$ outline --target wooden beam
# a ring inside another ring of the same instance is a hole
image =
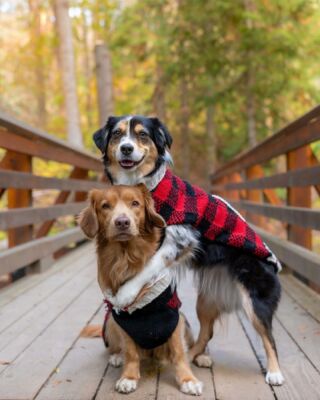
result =
[[[86,157],[74,151],[73,149],[51,144],[46,142],[29,139],[11,132],[1,131],[0,138],[0,147],[20,153],[38,157],[44,159],[70,164],[78,167],[101,172],[103,168],[102,163],[99,159],[89,156]]]
[[[0,275],[3,274],[12,272],[20,268],[30,264],[52,254],[59,249],[68,244],[76,242],[83,239],[84,235],[80,228],[76,227],[65,231],[54,236],[47,237],[30,241],[30,242],[22,244],[11,249],[6,250],[0,253]]]
[[[312,166],[319,166],[319,161],[316,157],[312,150],[312,148],[310,154],[310,159],[309,161]],[[314,185],[316,190],[319,195],[320,195],[320,184],[315,184],[317,185]]]
[[[33,156],[65,163],[95,171],[102,172],[103,167],[99,158],[92,154],[75,146],[72,146],[54,137],[28,125],[0,111],[0,147],[10,150]]]
[[[11,164],[10,158],[10,154],[7,153],[9,152],[6,152],[0,163],[0,169],[6,169],[10,168],[10,162]],[[6,191],[6,187],[2,185],[2,181],[0,177],[1,186],[0,189],[0,200],[1,198],[5,192]]]
[[[216,181],[219,177],[243,170],[253,165],[259,164],[278,156],[297,149],[320,139],[320,105],[319,105],[305,115],[291,123],[253,148],[237,157],[217,170],[212,176],[212,180]]]
[[[259,165],[255,165],[253,166],[252,166],[246,170],[246,177],[248,180],[256,178],[263,176],[263,172]],[[258,190],[247,190],[246,195],[246,199],[248,199],[250,203],[251,202],[261,203],[263,199],[262,196],[262,191]],[[251,222],[259,226],[262,226],[263,222],[263,218],[253,213],[249,212],[249,218]]]
[[[226,190],[249,189],[265,189],[269,188],[290,187],[300,187],[311,186],[320,183],[320,166],[318,165],[314,167],[302,168],[286,172],[286,173],[277,174],[272,176],[260,178],[238,183],[230,183],[226,185]]]
[[[12,189],[8,189],[8,209],[15,209],[23,207],[28,207],[32,206],[32,190]],[[28,241],[32,239],[33,228],[32,225],[32,221],[28,221],[28,222],[20,224],[20,227],[16,229],[10,229],[8,234],[9,248],[17,245]],[[32,170],[32,160],[30,156],[12,152],[8,150],[8,156],[10,160],[10,168],[14,170],[28,172],[29,174]],[[12,210],[7,212],[13,212]]]
[[[106,183],[95,181],[76,179],[62,179],[45,177],[33,175],[28,173],[11,171],[0,171],[0,180],[2,188],[29,189],[55,189],[71,191],[87,191],[95,188],[102,189],[107,187]],[[2,166],[0,163],[0,169]]]
[[[320,210],[314,210],[301,207],[275,206],[267,204],[262,204],[246,201],[229,201],[234,207],[271,218],[286,222],[304,227],[313,229],[320,230]]]
[[[21,208],[13,210],[5,211],[0,212],[0,230],[11,229],[30,224],[36,224],[41,222],[59,218],[59,217],[67,215],[73,215],[78,213],[88,204],[85,202],[71,202],[73,203],[62,204],[46,207],[33,207]]]
[[[85,201],[87,199],[88,195],[87,191],[77,191],[75,194],[75,201]],[[85,180],[88,179],[88,170],[82,170],[81,172],[79,171],[81,175],[81,179]]]
[[[263,189],[263,192],[265,196],[268,200],[269,203],[273,205],[282,205],[282,201],[280,199],[277,195],[275,191],[271,189]]]
[[[24,225],[21,223],[19,227],[8,230],[8,244],[10,248],[29,241],[32,240],[33,234],[33,226],[31,221]],[[7,193],[8,205],[8,209],[14,209],[22,207],[28,207],[32,206],[32,191],[24,189],[8,189]],[[32,158],[28,155],[7,151],[8,161],[8,168],[13,170],[26,172],[28,173],[32,172]],[[14,273],[11,278],[15,280],[25,275],[25,269],[23,269]]]
[[[318,229],[317,227],[316,220],[314,225],[306,224],[303,225],[300,223],[295,224],[294,220],[291,220],[287,228],[288,240],[312,250],[312,232],[309,228]],[[312,205],[311,192],[311,187],[302,188],[293,187],[289,187],[287,194],[287,204],[296,207],[305,207],[311,209]],[[288,153],[287,156],[287,170],[295,170],[301,168],[309,167],[311,150],[309,146],[304,147]],[[298,221],[303,222],[301,219],[297,218]]]
[[[252,228],[258,233],[284,264],[315,284],[320,285],[320,255],[315,253],[296,244],[289,242],[271,234],[256,226]]]
[[[54,218],[53,220],[46,221],[43,225],[41,225],[36,234],[35,237],[38,238],[45,236],[48,234],[51,228],[55,222]],[[68,191],[64,191],[60,192],[54,202],[55,205],[60,204],[62,204],[66,202],[71,192],[70,190],[66,190]],[[70,175],[70,179],[71,178],[81,179],[87,176],[87,172],[84,170],[80,168],[74,168]]]

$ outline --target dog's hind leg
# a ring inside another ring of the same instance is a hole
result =
[[[282,385],[284,381],[284,378],[281,372],[279,364],[276,346],[274,338],[272,332],[272,312],[264,312],[264,316],[263,321],[259,316],[259,309],[265,309],[262,303],[258,301],[254,303],[245,289],[241,289],[242,295],[243,309],[245,313],[253,325],[255,329],[260,336],[261,337],[266,354],[267,358],[267,371],[265,379],[267,384],[274,385]]]
[[[204,299],[203,295],[199,294],[197,300],[197,307],[196,305],[197,314],[200,324],[200,330],[198,338],[196,342],[192,347],[189,352],[189,357],[194,363],[200,367],[211,367],[212,363],[211,357],[207,354],[205,354],[206,347],[213,335],[214,322],[218,318],[220,314],[218,309],[215,305],[210,302],[210,304]]]

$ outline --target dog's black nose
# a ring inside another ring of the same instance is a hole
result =
[[[131,144],[122,144],[120,148],[121,152],[125,155],[129,155],[133,152],[134,148]]]
[[[130,226],[130,222],[129,218],[124,215],[120,215],[115,221],[115,225],[118,229],[123,230],[125,230],[129,228]]]

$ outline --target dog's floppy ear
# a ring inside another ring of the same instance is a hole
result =
[[[106,144],[105,137],[105,128],[101,128],[93,134],[93,139],[95,144],[102,153],[106,152],[105,151],[105,147],[104,144]]]
[[[91,191],[89,194],[90,205],[80,212],[79,216],[77,217],[77,221],[80,227],[85,234],[88,238],[93,239],[96,235],[98,233],[99,225],[97,216],[94,207],[94,191]]]
[[[163,148],[164,151],[166,147],[170,149],[173,139],[167,128],[158,118],[154,117],[155,118],[150,118],[155,128],[156,132],[154,139],[157,146],[158,147]]]
[[[166,223],[160,214],[157,213],[154,207],[154,203],[151,194],[145,185],[141,183],[136,186],[142,191],[145,201],[145,228],[147,232],[152,232],[153,228],[156,227],[162,228],[166,227]]]
[[[93,139],[96,145],[103,154],[105,153],[107,145],[109,140],[109,136],[112,129],[118,120],[118,118],[113,116],[110,116],[107,121],[105,126],[97,131],[93,134]]]

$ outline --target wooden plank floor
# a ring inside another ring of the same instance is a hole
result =
[[[10,287],[0,291],[0,400],[36,399],[41,400],[108,400],[128,398],[134,400],[147,399],[170,400],[191,398],[178,392],[170,366],[161,367],[147,360],[142,366],[142,378],[137,391],[129,395],[119,395],[113,389],[121,371],[108,365],[108,353],[100,339],[80,338],[81,329],[88,324],[100,324],[104,315],[100,291],[96,282],[96,265],[93,245],[86,244],[63,258],[46,273],[25,278]],[[224,318],[215,330],[215,336],[208,347],[214,361],[213,369],[201,369],[193,367],[195,374],[205,383],[204,394],[198,399],[237,400],[301,399],[320,400],[320,297],[290,276],[283,275],[281,279],[283,286],[283,297],[273,325],[282,367],[287,382],[281,387],[269,387],[264,381],[265,357],[260,340],[248,322],[241,316],[234,315]],[[183,305],[183,311],[187,316],[196,335],[199,328],[195,312],[195,301],[196,295],[191,275],[187,275],[180,284],[179,292]]]

